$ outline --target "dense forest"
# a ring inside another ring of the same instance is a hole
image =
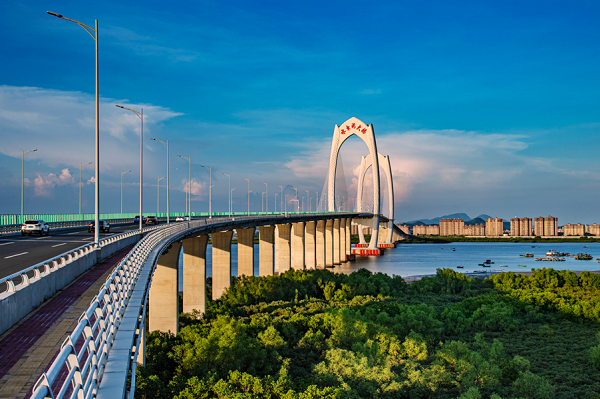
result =
[[[182,315],[179,336],[155,332],[147,337],[147,365],[137,369],[136,396],[147,398],[475,398],[600,398],[600,275],[584,272],[577,276],[574,272],[539,269],[528,276],[505,273],[484,280],[468,277],[449,269],[438,269],[436,276],[407,284],[400,277],[375,274],[363,269],[349,275],[332,273],[326,270],[291,271],[279,276],[233,278],[233,285],[220,301],[210,301],[205,317]]]

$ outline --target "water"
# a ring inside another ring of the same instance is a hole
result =
[[[448,268],[465,273],[497,271],[529,271],[533,268],[553,268],[558,270],[591,271],[600,270],[600,265],[596,260],[600,255],[600,243],[552,243],[548,244],[518,243],[459,242],[447,244],[398,244],[396,249],[386,249],[383,257],[357,257],[355,262],[349,262],[328,270],[338,273],[351,273],[364,267],[374,273],[381,272],[390,275],[399,275],[403,277],[435,274],[437,268]],[[548,250],[555,250],[572,254],[583,253],[588,253],[594,256],[594,260],[584,261],[567,257],[565,262],[552,262],[534,261],[537,257],[545,257]],[[232,276],[237,276],[237,245],[231,245]],[[207,277],[212,276],[212,245],[207,245]],[[259,264],[259,252],[258,245],[254,245],[254,275],[258,276]],[[477,265],[488,259],[494,262],[489,268]],[[179,265],[180,281],[180,291],[182,288],[182,254]],[[526,258],[519,256],[526,253],[534,253],[534,258]],[[460,265],[465,266],[461,270],[455,267]],[[517,265],[527,265],[521,268]],[[500,265],[509,265],[501,268]]]

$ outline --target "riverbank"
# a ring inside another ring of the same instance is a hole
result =
[[[503,237],[480,237],[458,236],[411,236],[413,237],[399,242],[405,244],[412,243],[416,244],[423,243],[442,243],[446,244],[454,242],[478,242],[527,243],[591,243],[600,242],[600,237],[591,236],[582,238],[580,237],[565,237],[561,236],[553,237]]]
[[[462,274],[469,277],[475,277],[483,279],[496,274],[500,274],[506,271],[494,271],[472,272],[467,272],[463,273],[459,271],[456,271]],[[436,273],[431,274],[417,275],[407,276],[403,278],[405,282],[410,283],[417,281],[425,277],[435,277]],[[532,271],[509,271],[513,273],[525,275],[529,277],[532,273]],[[580,270],[572,270],[578,277],[582,271]],[[595,274],[600,274],[600,270],[595,270],[587,272]]]

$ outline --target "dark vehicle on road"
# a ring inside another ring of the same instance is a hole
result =
[[[27,220],[22,224],[21,231],[21,235],[26,235],[24,234],[32,235],[32,233],[36,233],[40,235],[40,236],[45,235],[49,235],[49,225],[42,220]]]
[[[154,216],[147,216],[144,221],[144,225],[145,224],[151,225],[149,224],[155,225],[159,224],[159,223],[158,219]]]
[[[110,229],[110,225],[105,221],[104,220],[100,220],[99,223],[99,228],[100,232],[107,233],[109,233]],[[91,222],[88,226],[88,232],[92,232],[95,231],[95,222]]]
[[[138,215],[136,215],[134,219],[134,223],[139,223],[140,219],[140,216]]]

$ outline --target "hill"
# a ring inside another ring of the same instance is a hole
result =
[[[416,225],[425,224],[427,225],[438,224],[441,219],[447,218],[451,219],[456,218],[460,218],[464,220],[470,220],[470,217],[465,213],[453,213],[455,214],[451,214],[438,217],[430,219],[423,219],[415,220],[403,223],[404,224],[412,226]]]

